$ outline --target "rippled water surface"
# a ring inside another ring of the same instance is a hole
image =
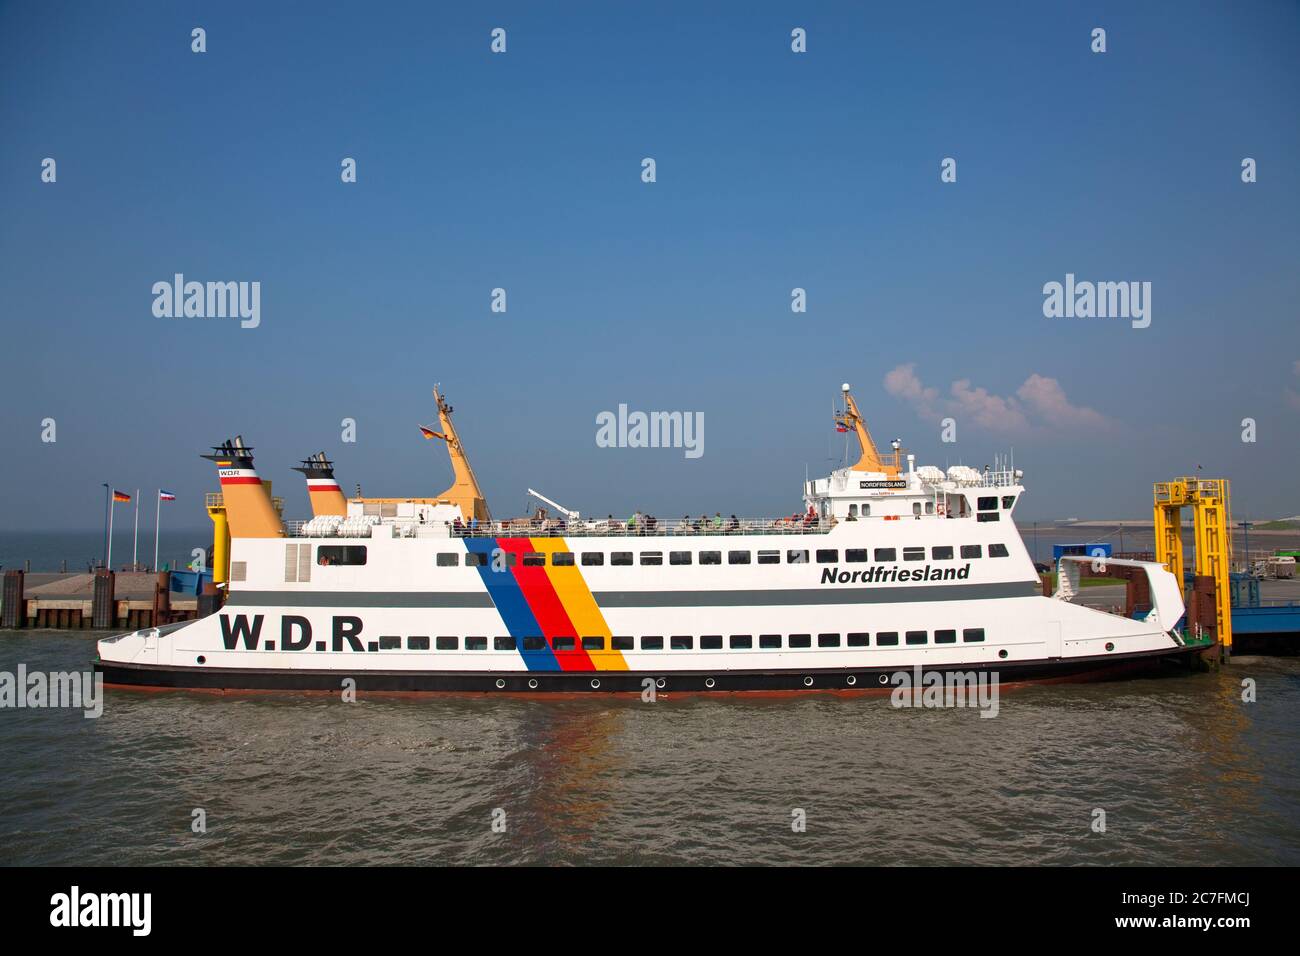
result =
[[[378,699],[348,705],[334,698],[108,691],[104,716],[94,721],[70,711],[0,709],[0,862],[10,864],[448,863],[1239,864],[1300,864],[1300,660],[1239,657],[1221,672],[1135,682],[1026,688],[1005,692],[994,720],[970,710],[895,710],[887,698],[701,699],[536,701],[493,698]],[[0,632],[0,671],[83,669],[94,654],[87,633]],[[1258,702],[1241,703],[1241,680],[1256,680]],[[193,809],[206,810],[207,834],[191,832]],[[1106,833],[1090,831],[1095,807],[1106,813]],[[492,813],[505,812],[506,833],[492,833]],[[806,812],[806,832],[791,830],[795,809]]]

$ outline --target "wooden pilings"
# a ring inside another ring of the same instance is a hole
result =
[[[24,571],[10,570],[4,572],[3,590],[0,594],[0,628],[18,628],[24,626],[26,619],[24,593]]]

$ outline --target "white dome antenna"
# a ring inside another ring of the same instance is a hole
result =
[[[846,393],[850,391],[850,383],[843,383],[841,387],[842,391]]]

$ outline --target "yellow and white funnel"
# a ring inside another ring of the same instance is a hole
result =
[[[252,447],[244,446],[241,435],[213,448],[213,454],[200,456],[217,464],[221,485],[224,508],[231,538],[252,538],[283,537],[285,533],[283,523],[273,504],[268,483],[264,483],[253,467]]]

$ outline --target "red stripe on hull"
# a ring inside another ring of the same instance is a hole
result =
[[[548,641],[557,636],[572,637],[575,642],[575,651],[552,650],[563,671],[596,671],[589,654],[579,646],[581,638],[576,631],[546,572],[546,567],[524,567],[523,554],[531,551],[531,540],[526,539],[498,539],[498,545],[505,552],[517,554],[517,563],[511,570],[529,607]]]

